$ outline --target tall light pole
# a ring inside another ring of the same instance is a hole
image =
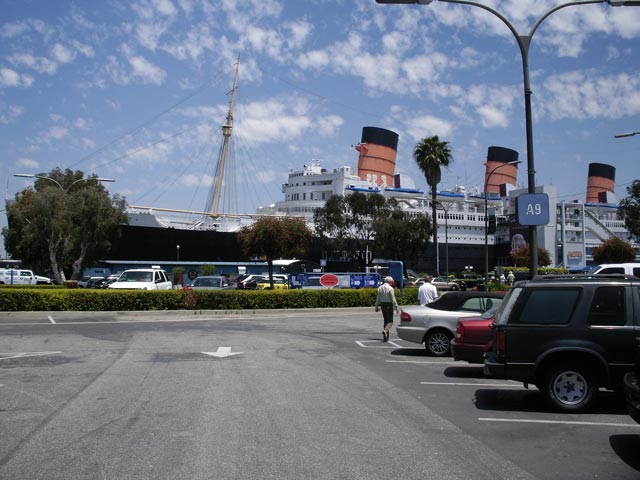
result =
[[[437,204],[441,206],[445,213],[445,265],[446,275],[449,276],[449,264],[448,241],[448,212],[452,204],[451,202],[436,201],[436,205]]]
[[[180,244],[176,245],[176,257],[178,263],[180,259],[180,245],[178,245]]]
[[[80,182],[85,181],[92,179],[102,182],[115,182],[115,180],[110,178],[103,178],[99,177],[89,178],[84,178],[78,179],[74,181],[65,188],[58,181],[53,178],[41,175],[33,174],[25,174],[19,173],[14,175],[15,177],[28,178],[34,178],[52,181],[62,190],[66,193],[68,193],[71,187],[76,184]]]
[[[620,138],[629,137],[637,135],[640,135],[640,131],[633,131],[635,132],[630,132],[619,134],[614,135],[615,138]]]
[[[499,169],[511,165],[515,165],[523,162],[516,160],[499,165],[490,170],[485,179],[484,190],[484,215],[485,213],[484,225],[485,255],[485,291],[489,291],[488,279],[489,261],[488,234],[489,223],[488,222],[488,192],[487,192],[489,181],[492,175]]]
[[[519,47],[522,59],[525,106],[525,112],[528,176],[528,194],[535,194],[535,175],[531,104],[531,93],[528,59],[529,50],[532,38],[539,25],[551,14],[565,7],[599,3],[606,3],[611,6],[640,6],[640,0],[592,0],[572,1],[558,5],[544,13],[534,24],[526,35],[520,35],[513,25],[499,12],[488,6],[474,1],[464,0],[437,0],[442,2],[469,5],[481,8],[491,13],[500,19],[511,31]],[[532,224],[529,228],[530,251],[529,266],[530,277],[536,276],[538,271],[537,258],[537,226]],[[435,0],[375,0],[380,4],[417,4],[428,5]]]

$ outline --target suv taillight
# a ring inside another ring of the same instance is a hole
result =
[[[404,322],[411,322],[411,320],[412,320],[410,315],[404,311],[401,311],[400,319]]]
[[[462,324],[458,323],[455,330],[456,334],[456,340],[459,342],[463,342],[464,340],[464,327]]]

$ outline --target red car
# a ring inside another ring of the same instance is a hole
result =
[[[484,354],[492,345],[492,326],[495,312],[498,309],[494,308],[487,311],[480,316],[464,318],[459,319],[456,329],[456,333],[455,337],[451,342],[451,347],[454,360],[463,360],[472,363],[476,363],[480,364],[484,363]]]

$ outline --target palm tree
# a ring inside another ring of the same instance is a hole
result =
[[[453,160],[448,141],[441,141],[436,134],[435,136],[422,138],[414,148],[413,155],[419,167],[425,176],[427,183],[431,188],[433,229],[434,242],[436,249],[436,274],[440,275],[439,266],[437,234],[436,197],[437,192],[436,188],[441,179],[441,167],[448,167]]]

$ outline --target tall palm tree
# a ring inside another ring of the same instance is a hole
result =
[[[425,176],[427,183],[431,188],[432,206],[433,234],[434,242],[436,249],[436,275],[440,275],[439,266],[437,232],[436,199],[437,190],[436,188],[441,179],[441,167],[448,167],[453,160],[448,141],[441,141],[436,134],[435,136],[422,138],[414,147],[413,154],[415,159],[419,167]]]

